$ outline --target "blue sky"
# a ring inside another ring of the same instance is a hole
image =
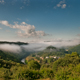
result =
[[[27,42],[32,41],[46,41],[63,40],[80,40],[80,0],[0,0],[0,41],[4,40],[5,41],[23,41]]]

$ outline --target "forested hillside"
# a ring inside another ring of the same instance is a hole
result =
[[[44,58],[52,56],[63,57],[66,55],[64,54],[68,54],[68,50],[67,52],[64,48],[59,48],[51,46],[49,46],[44,50],[39,52],[35,52],[35,53],[30,55],[30,56],[35,57],[43,57]]]
[[[77,52],[80,56],[80,43],[79,45],[71,47],[71,49],[70,47],[68,51],[69,53],[73,52]]]
[[[41,65],[41,64],[34,60],[31,60],[27,62],[27,65],[22,64],[11,61],[7,61],[7,60],[0,59],[0,80],[80,80],[80,75],[79,77],[80,73],[80,59],[79,55],[75,52],[71,53],[73,54],[65,54],[67,55],[63,58],[60,58],[52,63],[48,65],[46,64]]]
[[[9,60],[15,61],[16,62],[20,62],[19,57],[18,59],[16,55],[15,57],[12,53],[8,52],[5,52],[0,50],[0,59]]]
[[[21,45],[28,45],[28,43],[20,42],[10,42],[4,41],[0,41],[0,44],[10,44]]]

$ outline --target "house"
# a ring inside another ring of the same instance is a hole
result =
[[[46,59],[50,58],[48,57],[47,55]]]
[[[54,56],[54,60],[55,59],[58,57]]]
[[[41,57],[39,58],[43,60],[45,58]]]

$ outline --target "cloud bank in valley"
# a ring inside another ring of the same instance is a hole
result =
[[[45,41],[47,42],[41,42],[35,43],[37,42],[33,43],[29,43],[28,45],[19,45],[21,46],[12,44],[11,45],[9,44],[0,44],[0,50],[2,50],[16,53],[21,53],[23,49],[25,52],[41,51],[45,49],[47,49],[45,48],[51,45],[55,47],[61,48],[59,47],[73,46],[78,45],[80,43],[80,39],[75,39],[73,40],[54,40],[50,42]]]
[[[31,43],[28,45],[22,45],[18,46],[20,45],[8,44],[0,44],[0,50],[7,51],[15,53],[21,53],[23,49],[25,52],[29,52],[40,51],[44,50],[48,45],[47,44],[39,43]]]
[[[17,45],[11,44],[0,44],[0,50],[7,51],[15,53],[17,53],[21,52],[21,47]]]
[[[63,40],[65,41],[61,41],[53,42],[55,41],[51,42],[45,42],[46,44],[51,45],[56,47],[60,47],[73,46],[78,45],[80,42],[80,40],[65,40],[67,41]]]
[[[49,44],[39,43],[30,43],[29,45],[25,45],[21,46],[25,51],[41,51],[45,49],[48,45]]]

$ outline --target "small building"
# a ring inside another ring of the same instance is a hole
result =
[[[43,60],[45,58],[41,57],[39,58]]]
[[[46,59],[50,58],[48,57],[47,55]]]
[[[54,60],[55,59],[58,57],[54,56]]]

